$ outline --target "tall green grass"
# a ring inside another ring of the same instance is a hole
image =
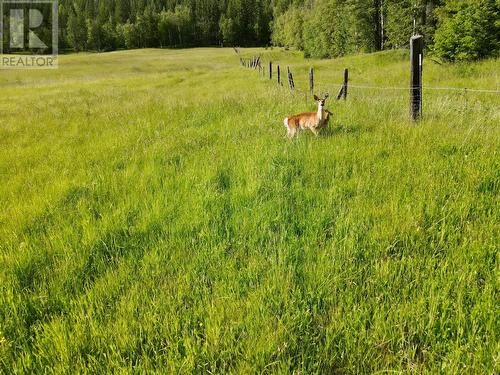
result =
[[[425,91],[424,119],[417,126],[408,121],[408,92],[395,90],[351,89],[347,102],[330,101],[326,106],[335,113],[330,129],[317,138],[305,132],[292,141],[285,138],[283,117],[314,108],[313,101],[238,66],[238,59],[231,49],[197,49],[172,51],[152,50],[62,56],[59,71],[0,71],[0,207],[0,373],[150,372],[173,373],[499,373],[498,266],[500,235],[500,97],[495,94]],[[408,53],[402,50],[330,61],[304,61],[296,52],[245,50],[246,56],[263,52],[265,60],[291,66],[298,88],[306,90],[308,66],[315,66],[318,91],[336,93],[345,67],[349,67],[352,85],[406,86],[408,82]],[[424,85],[496,89],[499,85],[499,60],[445,66],[426,61]]]

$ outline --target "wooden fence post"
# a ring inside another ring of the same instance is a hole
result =
[[[278,84],[282,85],[281,84],[281,74],[280,67],[281,66],[277,65],[277,80]]]
[[[348,81],[349,77],[348,70],[349,69],[345,68],[344,73],[344,79],[343,84],[339,91],[337,96],[337,100],[340,100],[342,97],[345,101],[347,99],[348,89]]]
[[[310,94],[313,95],[314,93],[314,71],[312,67],[310,68],[309,77],[309,84]]]
[[[272,61],[270,61],[269,64],[269,79],[272,80],[272,73],[273,75],[272,66]]]
[[[348,89],[348,83],[349,75],[348,70],[349,69],[345,68],[344,73],[344,77],[343,94],[343,99],[345,100],[347,99]]]
[[[287,66],[288,77],[290,89],[293,90],[294,90],[295,86],[294,85],[293,76],[290,70],[289,66]]]
[[[424,41],[422,35],[416,35],[411,38],[410,43],[411,76],[410,87],[410,106],[411,116],[414,121],[416,121],[422,117],[422,83],[423,61],[423,53]]]

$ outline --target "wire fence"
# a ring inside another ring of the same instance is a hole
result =
[[[240,65],[258,71],[260,78],[277,82],[282,91],[287,91],[297,97],[302,96],[307,103],[315,92],[326,93],[334,93],[338,88],[337,100],[344,99],[354,91],[353,100],[368,101],[374,105],[365,107],[365,111],[379,115],[383,113],[387,118],[400,119],[407,116],[403,114],[409,112],[414,121],[422,117],[422,92],[428,92],[425,96],[435,98],[433,93],[438,94],[439,100],[426,100],[426,118],[433,120],[439,119],[440,123],[445,119],[450,119],[449,126],[458,126],[465,125],[469,128],[459,148],[464,148],[474,131],[478,129],[491,130],[498,127],[487,126],[498,124],[500,120],[500,100],[496,103],[500,89],[480,88],[427,86],[422,81],[422,60],[420,60],[420,80],[415,82],[413,78],[408,86],[386,86],[362,83],[358,84],[350,84],[348,70],[344,70],[344,81],[336,83],[329,82],[325,85],[315,83],[315,71],[311,67],[306,80],[300,79],[296,85],[291,68],[287,65],[283,66],[276,64],[273,70],[273,61],[268,61],[264,66],[261,56],[245,59],[241,57],[239,50],[236,50],[240,58]],[[414,116],[415,99],[420,101],[418,118]],[[481,115],[481,121],[471,121],[472,116]],[[384,95],[374,95],[372,91],[384,91]],[[473,100],[468,94],[486,94],[487,96],[476,95]],[[305,78],[307,73],[302,71],[301,77]],[[457,93],[463,100],[457,101]],[[456,95],[442,95],[446,92]],[[412,66],[412,74],[414,69],[419,66]],[[305,91],[302,87],[309,87]],[[411,107],[408,112],[408,103]],[[419,86],[413,86],[418,82]],[[493,104],[490,99],[494,100]]]
[[[290,65],[281,65],[271,61],[264,61],[260,55],[245,59],[237,52],[242,66],[258,72],[259,77],[264,80],[276,82],[283,93],[287,92],[298,99],[302,97],[307,105],[314,93],[322,94],[329,93],[334,99],[346,101],[352,98],[353,103],[357,101],[370,102],[373,106],[363,107],[366,111],[382,112],[391,117],[400,118],[409,116],[415,121],[421,119],[425,108],[425,118],[431,120],[447,118],[452,118],[454,114],[458,114],[461,122],[470,122],[472,116],[480,115],[484,124],[497,124],[500,120],[500,89],[484,88],[429,86],[422,82],[422,62],[412,62],[411,81],[406,87],[394,85],[380,85],[362,82],[351,84],[348,68],[344,70],[344,81],[335,83],[316,81],[315,70],[311,67],[307,73],[302,65],[296,82],[293,74],[293,70]],[[420,69],[420,78],[416,82],[413,76],[415,69]],[[383,91],[384,95],[376,95],[377,91]]]
[[[280,69],[280,65],[276,64],[276,70],[270,72],[269,69],[272,69],[273,63],[269,60],[269,68],[265,69],[267,64],[263,64],[262,56],[256,56],[246,59],[240,57],[240,64],[245,67],[259,71],[259,75],[272,79],[274,73],[278,76],[276,77],[278,84],[289,86],[291,92],[295,92],[299,94],[307,94],[312,93],[314,86],[314,75],[309,75],[309,90],[303,90],[296,86],[293,76],[293,73],[289,66],[286,66],[286,71],[282,68],[279,74],[277,69]],[[340,88],[347,84],[349,89],[351,88],[358,89],[394,91],[410,91],[416,89],[430,91],[450,91],[468,93],[477,93],[500,94],[500,89],[473,88],[461,87],[435,87],[423,85],[424,86],[408,86],[404,87],[400,86],[381,86],[373,84],[353,84],[346,82],[335,84],[328,84],[329,87],[336,86]],[[237,51],[238,55],[240,53],[238,49]]]

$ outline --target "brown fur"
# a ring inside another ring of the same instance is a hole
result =
[[[325,110],[325,113],[324,118],[321,122],[319,126],[319,129],[327,128],[329,124],[330,117],[333,116],[333,113],[327,110]]]
[[[317,120],[317,112],[307,112],[301,114],[288,117],[288,128],[294,132],[298,131],[299,129],[303,130],[308,129],[312,130],[318,128],[320,124]]]

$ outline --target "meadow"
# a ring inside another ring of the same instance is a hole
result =
[[[239,65],[233,49],[147,50],[61,56],[58,71],[0,71],[0,373],[260,373],[331,374],[442,373],[491,374],[500,372],[499,314],[500,174],[500,94],[424,90],[424,117],[417,125],[409,121],[408,91],[352,88],[347,101],[329,101],[326,107],[335,114],[328,130],[317,137],[305,132],[292,140],[286,139],[283,117],[316,108],[311,98],[280,86]],[[297,51],[243,49],[244,57],[262,53],[264,60],[291,66],[299,89],[306,89],[308,67],[315,66],[318,93],[337,94],[344,67],[349,67],[352,85],[407,86],[409,81],[409,51],[394,51],[329,60],[304,60]],[[450,65],[425,60],[423,85],[499,89],[500,60]]]

